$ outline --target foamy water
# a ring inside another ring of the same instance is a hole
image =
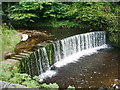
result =
[[[75,63],[81,58],[85,56],[91,55],[97,53],[98,51],[98,50],[102,49],[109,48],[107,44],[104,44],[104,45],[97,47],[85,50],[79,52],[69,56],[55,63],[54,66],[59,68],[64,66],[70,63]],[[48,70],[44,73],[43,73],[40,75],[39,76],[41,80],[42,81],[47,78],[49,77],[50,78],[56,75],[57,73],[57,71],[55,70],[49,70],[51,69]]]

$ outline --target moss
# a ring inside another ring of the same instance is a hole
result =
[[[118,33],[113,33],[108,36],[109,40],[111,43],[113,45],[120,48],[120,34]]]
[[[52,44],[49,44],[44,47],[46,48],[49,61],[49,63],[51,66],[54,62],[53,61],[53,51]]]
[[[20,70],[21,73],[25,72],[25,61],[24,57],[21,61],[20,59],[20,66],[19,64]]]
[[[31,54],[27,56],[20,60],[20,64],[19,65],[21,74],[22,73],[32,74],[29,72],[29,67],[32,67],[30,66],[32,59],[31,61],[32,57],[31,55],[33,54]]]
[[[38,75],[37,68],[36,64],[37,64],[35,57],[34,52],[24,58],[21,62],[21,72],[24,72],[32,76],[37,75]]]

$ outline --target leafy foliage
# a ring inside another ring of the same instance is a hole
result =
[[[56,83],[50,84],[40,84],[36,81],[31,78],[30,75],[29,75],[25,73],[18,73],[19,69],[18,68],[14,66],[15,67],[10,67],[10,66],[5,64],[1,64],[0,73],[0,80],[9,82],[23,85],[28,87],[37,88],[59,88],[59,87]],[[32,78],[36,79],[37,78],[38,80],[38,77],[36,76]]]
[[[102,29],[107,27],[110,23],[109,24],[110,20],[109,16],[111,15],[114,16],[113,12],[114,13],[118,10],[120,10],[118,6],[117,3],[113,3],[105,2],[107,3],[95,2],[75,2],[71,3],[57,2],[20,2],[15,5],[11,6],[11,8],[7,9],[8,13],[7,17],[11,20],[19,21],[27,23],[32,22],[50,22],[55,23],[57,20],[58,24],[60,23],[60,25],[55,24],[53,24],[53,28],[55,25],[55,27],[60,26],[64,27],[64,25],[67,21],[67,24],[65,24],[69,26],[71,25],[73,27],[78,26],[77,23],[81,27],[85,25],[88,27],[97,29],[98,28],[102,28]],[[75,26],[74,23],[77,24]],[[62,21],[63,24],[61,24]],[[73,23],[70,22],[75,22]],[[116,4],[117,6],[115,6]]]
[[[37,3],[36,1],[35,3],[29,2],[25,2],[27,3],[20,2],[19,5],[17,4],[14,6],[10,6],[12,7],[7,10],[12,12],[8,14],[9,19],[14,19],[12,20],[18,21],[22,20],[30,22],[34,22],[34,18],[38,18],[37,13],[39,13],[39,11],[43,8],[41,4],[42,3]],[[34,13],[31,12],[35,11],[34,12]]]
[[[58,84],[54,83],[53,84],[51,83],[47,84],[45,83],[41,84],[37,82],[41,79],[37,76],[34,76],[33,78],[29,75],[25,73],[19,73],[19,68],[18,68],[15,66],[11,67],[10,65],[4,64],[0,64],[1,68],[0,69],[0,80],[12,83],[20,84],[25,86],[34,88],[47,89],[49,90],[50,88],[52,90],[53,88],[58,89],[59,88]],[[74,88],[71,86],[69,86],[69,88]]]
[[[75,90],[75,88],[76,87],[72,86],[69,85],[67,89],[70,90],[68,89],[72,90]]]
[[[53,27],[60,27],[65,28],[69,28],[77,26],[80,26],[78,24],[74,22],[71,22],[68,20],[64,21],[52,21],[51,24]]]
[[[49,85],[45,83],[46,84],[42,84],[41,87],[42,88],[53,88],[51,89],[55,88],[59,88],[59,86],[55,83],[51,84],[51,82]]]
[[[105,28],[104,26],[108,24],[105,22],[108,22],[107,13],[108,11],[109,13],[108,9],[106,13],[104,10],[105,6],[109,7],[110,6],[106,4],[108,3],[98,3],[90,2],[84,3],[78,2],[80,3],[73,3],[70,9],[67,13],[73,16],[74,16],[75,19],[77,23],[81,24],[83,23],[87,25],[88,27],[95,28],[95,29],[98,28]]]
[[[118,32],[119,30],[118,31],[119,26],[118,19],[120,11],[120,7],[119,3],[115,2],[18,2],[20,3],[10,4],[9,8],[4,9],[4,6],[3,9],[3,16],[4,16],[10,20],[11,22],[15,22],[17,21],[19,25],[27,26],[29,27],[34,24],[39,23],[44,23],[36,26],[40,26],[44,24],[46,26],[58,27],[67,28],[74,27],[78,27],[86,29],[100,30],[109,30],[107,31],[111,33],[115,32]],[[5,6],[5,5],[6,4],[2,5]]]
[[[9,19],[12,19],[16,21],[20,21],[21,20],[30,22],[34,22],[36,20],[34,19],[40,18],[38,19],[42,18],[46,18],[44,17],[51,18],[62,18],[60,17],[64,18],[65,16],[64,12],[66,11],[67,7],[67,6],[61,3],[59,3],[53,2],[55,3],[47,2],[46,3],[40,2],[20,2],[8,9],[9,13],[8,15]]]
[[[69,5],[68,5],[61,3],[53,2],[55,3],[50,3],[49,8],[47,8],[43,15],[43,17],[57,18],[60,19],[58,18],[63,18],[67,17],[67,14],[64,12],[68,11]]]
[[[107,28],[108,33],[109,31],[108,37],[110,41],[110,43],[111,41],[113,45],[119,47],[120,47],[120,28],[119,30],[120,26],[120,16],[119,18],[120,10],[120,6],[114,6],[114,3],[112,7],[113,7],[113,9],[114,15],[110,15],[109,17],[110,19],[110,23],[108,27]],[[118,8],[119,8],[119,9],[118,10]]]

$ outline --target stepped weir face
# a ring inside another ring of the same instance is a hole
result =
[[[69,59],[66,57],[71,57],[72,59],[72,56],[76,57],[76,53],[79,53],[79,55],[84,55],[88,53],[86,52],[91,52],[92,54],[92,50],[94,51],[93,49],[95,48],[96,50],[100,48],[104,48],[104,47],[106,43],[106,32],[104,31],[97,31],[95,32],[91,32],[77,35],[73,36],[60,40],[56,41],[53,43],[47,45],[43,47],[38,49],[28,56],[22,59],[24,60],[21,60],[21,69],[22,67],[21,71],[24,72],[25,72],[32,76],[37,75],[39,75],[51,69],[51,67],[59,67],[60,63],[57,62],[63,62],[62,66],[63,65],[66,65],[68,61],[69,62],[71,61],[66,59]],[[88,50],[90,51],[87,51]]]

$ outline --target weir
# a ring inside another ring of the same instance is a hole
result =
[[[91,51],[92,54],[92,51],[102,48],[105,48],[100,46],[104,46],[106,43],[106,32],[104,31],[97,31],[95,32],[91,32],[83,34],[81,34],[73,36],[60,40],[56,41],[53,43],[46,45],[43,47],[38,49],[34,52],[28,56],[24,58],[21,61],[21,65],[20,65],[22,69],[20,70],[23,72],[25,72],[32,76],[37,75],[39,75],[48,70],[49,71],[53,66],[56,67],[61,67],[63,65],[67,65],[65,64],[72,62],[69,60],[73,58],[72,57],[79,57],[79,56],[87,54],[88,51],[87,50]],[[63,63],[61,66],[59,62]],[[77,52],[79,54],[76,56]],[[98,48],[99,47],[101,48]]]

